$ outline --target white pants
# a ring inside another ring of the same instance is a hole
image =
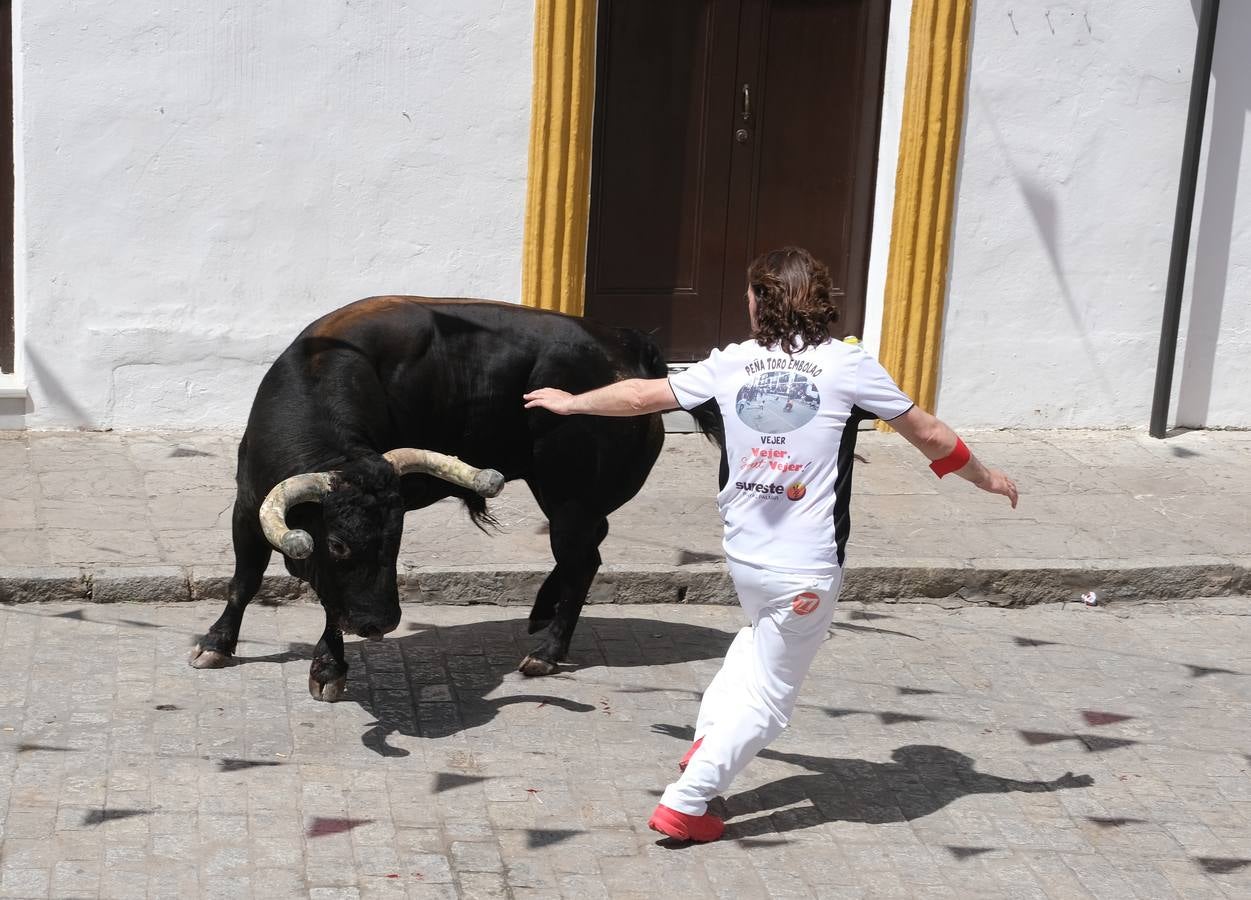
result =
[[[741,605],[750,624],[737,634],[718,673],[703,695],[694,737],[703,740],[682,776],[665,790],[660,803],[691,816],[705,813],[708,800],[724,792],[747,763],[785,728],[808,670],[827,635],[841,586],[842,572],[818,577],[770,571],[730,561],[729,568]]]

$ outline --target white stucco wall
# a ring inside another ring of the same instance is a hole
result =
[[[529,115],[532,0],[437,4],[212,0],[193,9],[89,0],[19,0],[15,7],[18,373],[31,394],[22,416],[0,398],[0,427],[191,427],[242,424],[257,381],[274,355],[313,317],[367,293],[404,292],[518,299]],[[1194,44],[1197,0],[1128,0],[1044,5],[978,0],[975,19],[938,410],[956,425],[1143,427],[1149,414]],[[1173,421],[1188,425],[1251,427],[1251,407],[1243,387],[1251,373],[1251,141],[1245,137],[1251,108],[1251,3],[1222,5],[1174,397]],[[895,0],[892,7],[865,342],[873,350],[879,338],[910,2]]]
[[[95,0],[18,0],[19,285],[20,371],[30,391],[27,427],[242,427],[257,383],[273,356],[311,319],[352,299],[387,291],[518,300],[531,75],[533,0],[459,0],[455,3],[411,3],[395,0],[311,3],[294,0],[218,0],[197,4]]]
[[[893,0],[890,6],[886,55],[884,70],[872,233],[866,284],[865,323],[861,338],[865,349],[874,354],[879,352],[884,305],[884,296],[889,254],[905,87],[912,0]]]
[[[1145,427],[1149,417],[1197,27],[1197,0],[1128,0],[1043,4],[978,0],[976,13],[938,405],[939,416],[960,425],[1054,427]],[[1251,407],[1246,388],[1251,375],[1251,145],[1246,136],[1251,99],[1251,3],[1222,3],[1190,267],[1188,298],[1178,359],[1173,421],[1189,425],[1251,427]]]

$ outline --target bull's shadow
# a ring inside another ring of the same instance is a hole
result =
[[[976,771],[976,760],[956,750],[936,745],[905,745],[892,750],[890,763],[850,758],[829,758],[764,749],[759,757],[795,765],[812,773],[791,776],[727,797],[716,811],[727,818],[726,838],[737,839],[790,831],[838,821],[880,824],[910,821],[927,816],[966,796],[989,793],[1040,792],[1089,787],[1094,783],[1093,778],[1068,772],[1053,780],[1018,780]],[[684,727],[657,725],[653,730],[689,741],[693,731]]]
[[[543,706],[545,715],[594,713],[600,707],[568,698],[569,693],[587,693],[582,685],[593,680],[590,672],[581,680],[578,671],[600,666],[619,668],[662,665],[724,657],[734,633],[702,626],[664,620],[583,615],[572,643],[568,662],[557,675],[527,679],[517,673],[517,662],[530,642],[526,618],[440,626],[418,622],[400,625],[410,633],[376,642],[351,642],[345,648],[350,669],[342,702],[356,702],[376,719],[361,738],[364,745],[383,756],[405,756],[408,752],[387,742],[392,734],[437,738],[480,727],[492,721],[504,706],[516,704]],[[597,699],[605,691],[601,685],[593,689]]]

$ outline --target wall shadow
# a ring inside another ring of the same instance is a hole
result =
[[[28,344],[24,348],[24,359],[29,372],[37,380],[46,399],[46,406],[68,412],[78,425],[91,427],[97,424],[96,420],[64,384],[57,377],[53,371]]]
[[[1073,333],[1082,345],[1084,359],[1098,380],[1106,398],[1115,395],[1115,388],[1098,351],[1088,332],[1084,299],[1078,296],[1069,281],[1061,251],[1062,239],[1059,205],[1052,187],[1028,173],[1018,164],[1007,140],[1000,128],[991,104],[981,90],[972,85],[971,100],[980,109],[986,127],[994,141],[1006,169],[1020,194],[1052,270],[1063,306],[1073,326]],[[944,325],[949,307],[947,303],[944,313]]]
[[[34,407],[28,396],[24,397],[6,398],[0,397],[0,430],[22,430],[25,426],[25,417],[33,411]]]
[[[1231,258],[1247,113],[1251,108],[1251,79],[1248,75],[1243,48],[1251,45],[1251,5],[1240,3],[1222,3],[1218,16],[1204,148],[1206,155],[1201,202],[1192,259],[1193,278],[1175,418],[1178,425],[1200,427],[1210,424],[1212,388]]]

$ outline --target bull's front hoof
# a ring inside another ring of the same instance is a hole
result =
[[[344,696],[348,671],[347,665],[337,660],[331,655],[315,657],[310,665],[308,688],[313,699],[325,702],[336,702]]]
[[[545,676],[555,674],[558,670],[558,666],[554,663],[528,654],[521,662],[518,669],[521,673],[527,676],[534,677]]]
[[[209,669],[220,668],[230,665],[232,660],[232,655],[220,651],[202,648],[201,644],[197,643],[191,650],[188,657],[188,661],[191,666],[198,669]]]
[[[309,691],[313,699],[325,702],[336,702],[343,697],[346,687],[346,676],[341,676],[325,682],[319,682],[314,676],[310,675],[308,683]]]

